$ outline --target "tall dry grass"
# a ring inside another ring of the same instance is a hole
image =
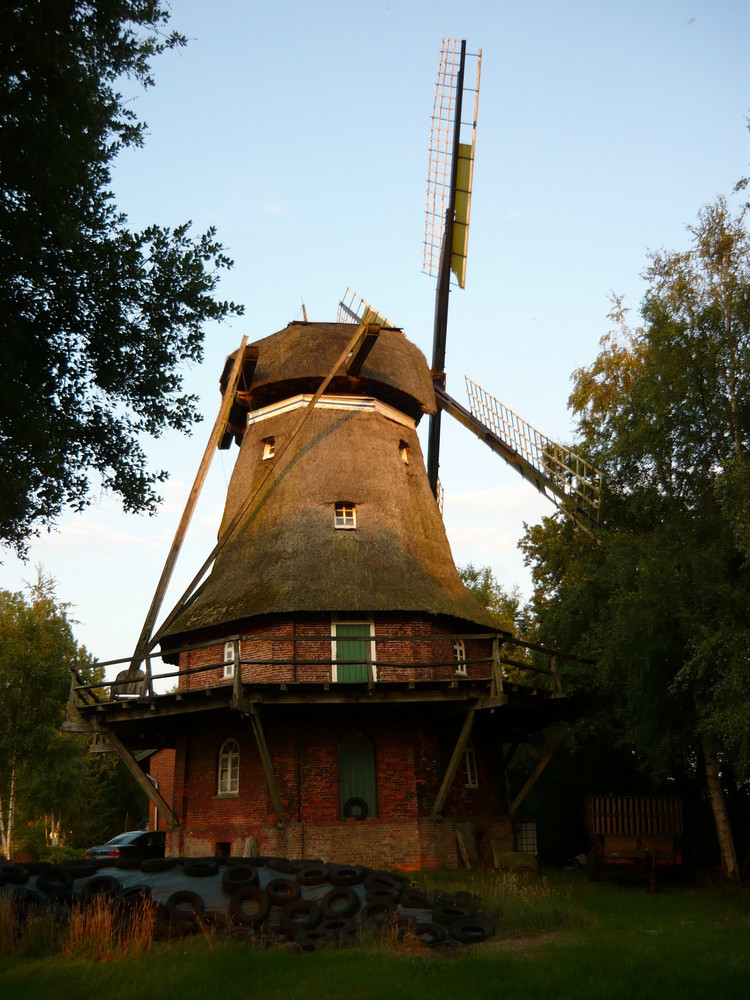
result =
[[[94,961],[108,961],[149,952],[154,938],[154,904],[148,899],[139,899],[124,906],[120,901],[106,897],[96,897],[86,903],[80,902],[72,906],[68,915],[64,916],[52,905],[40,908],[25,909],[19,898],[11,894],[0,894],[0,955],[40,956],[61,953],[81,956]]]

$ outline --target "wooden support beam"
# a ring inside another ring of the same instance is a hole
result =
[[[286,823],[283,807],[280,797],[271,759],[260,718],[256,708],[252,706],[250,712],[250,716],[264,772],[277,820],[281,825]]]
[[[345,364],[347,375],[354,377],[358,376],[364,363],[375,344],[378,338],[381,328],[380,326],[373,324],[368,324],[366,328],[365,335],[356,351],[353,351]]]
[[[151,782],[131,752],[114,733],[108,731],[107,735],[110,742],[114,747],[140,787],[161,814],[165,816],[170,831],[175,830],[180,824],[172,809]]]
[[[448,793],[455,777],[456,772],[469,740],[474,720],[474,708],[468,711],[460,734],[433,807],[431,816],[434,820],[442,813]]]
[[[341,354],[314,394],[287,438],[281,444],[258,485],[238,511],[178,602],[149,643],[149,650],[154,648],[192,595],[220,552],[228,542],[263,490],[271,476],[280,468],[281,459],[303,426],[332,380],[346,362],[350,354],[356,354],[366,338],[368,325],[363,323],[357,328]]]
[[[545,753],[528,779],[511,804],[508,815],[513,816],[523,800],[531,789],[563,742],[565,734],[564,728],[550,745]]]
[[[150,641],[153,628],[173,572],[182,544],[207,475],[212,460],[224,433],[242,369],[246,343],[248,338],[244,336],[234,362],[216,419],[184,510],[178,526],[131,662],[129,671],[135,672],[147,654],[157,644]],[[143,685],[151,684],[149,668]]]

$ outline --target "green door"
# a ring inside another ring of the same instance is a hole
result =
[[[337,623],[335,645],[337,664],[337,681],[342,682],[360,682],[368,680],[367,661],[370,638],[370,623]]]
[[[376,775],[374,745],[363,733],[351,733],[344,737],[339,745],[340,818],[345,819],[351,816],[360,819],[377,816]]]

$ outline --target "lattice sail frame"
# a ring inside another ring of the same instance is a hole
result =
[[[431,123],[428,165],[428,177],[423,264],[423,272],[433,276],[438,274],[446,215],[450,202],[450,195],[456,104],[456,83],[460,61],[460,41],[443,38]],[[471,142],[460,143],[456,214],[454,238],[451,250],[452,270],[460,287],[464,288],[477,118],[482,53],[480,49],[475,57],[477,61],[474,110],[471,126]],[[464,93],[472,90],[464,85]]]
[[[548,438],[473,381],[466,376],[465,380],[472,414],[526,462],[536,470],[542,479],[549,482],[552,493],[567,498],[574,509],[581,512],[594,524],[598,523],[602,493],[602,473],[592,465],[569,449]]]
[[[385,328],[396,329],[395,325],[368,303],[349,287],[339,302],[337,312],[337,323],[360,323],[367,322],[376,324]]]

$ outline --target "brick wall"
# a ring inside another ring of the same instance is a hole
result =
[[[463,831],[467,850],[475,862],[487,862],[491,838],[506,838],[512,847],[501,758],[491,741],[478,732],[475,742],[479,789],[467,789],[463,761],[458,770],[440,819],[431,821],[432,807],[460,731],[461,719],[420,718],[410,713],[352,707],[317,718],[303,710],[292,719],[288,712],[268,711],[261,717],[286,824],[278,824],[250,720],[233,714],[222,725],[206,718],[183,733],[174,756],[174,803],[182,829],[169,836],[168,851],[193,856],[214,855],[218,843],[229,843],[232,854],[242,854],[247,837],[257,837],[261,854],[295,857],[318,857],[341,862],[421,868],[457,865],[456,829]],[[340,740],[353,730],[361,733],[374,744],[378,814],[362,820],[340,818],[338,759]],[[239,793],[218,795],[217,772],[220,748],[227,738],[235,739],[240,747]],[[165,774],[170,764],[156,755],[158,774]]]
[[[267,621],[240,629],[240,655],[243,662],[242,675],[244,683],[265,683],[324,682],[331,679],[332,621],[330,616],[300,615],[296,621],[284,620]],[[374,618],[375,658],[378,665],[378,679],[384,681],[441,679],[450,681],[456,674],[453,634],[448,626],[432,619],[409,618],[405,616],[377,614]],[[232,683],[223,677],[224,642],[237,632],[216,637],[216,644],[180,653],[180,690]],[[471,678],[489,677],[491,673],[492,639],[465,639],[467,676]],[[285,635],[297,641],[282,641]]]

